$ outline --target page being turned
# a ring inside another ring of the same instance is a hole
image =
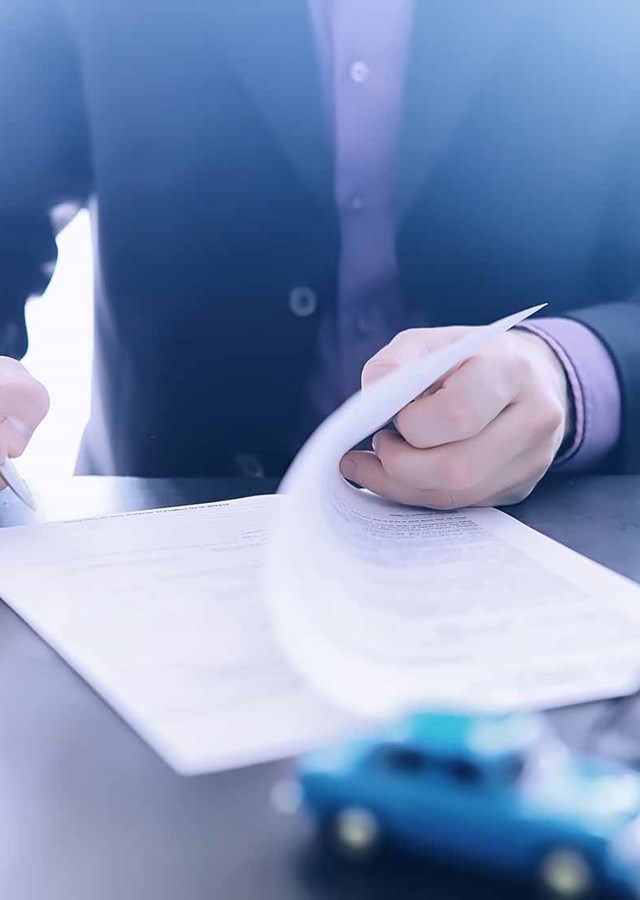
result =
[[[637,687],[640,653],[640,590],[631,583],[530,530],[494,509],[441,513],[391,504],[350,485],[339,475],[338,464],[343,453],[388,422],[399,409],[491,338],[521,320],[522,314],[479,332],[395,373],[350,400],[318,429],[298,456],[285,481],[270,545],[269,596],[279,639],[290,660],[319,691],[352,710],[376,717],[425,702],[491,708],[555,705],[625,692]]]

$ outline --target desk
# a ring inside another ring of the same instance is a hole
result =
[[[309,823],[279,815],[270,807],[269,790],[287,768],[284,762],[216,775],[182,778],[174,774],[84,682],[11,611],[0,602],[0,897],[7,900],[361,900],[456,900],[460,898],[512,900],[514,888],[483,877],[466,875],[419,861],[389,859],[359,872],[325,856],[314,841]],[[640,582],[640,477],[612,476],[550,482],[515,512],[523,521]],[[52,520],[214,500],[273,490],[274,484],[257,480],[154,480],[88,478],[36,485],[42,508]],[[558,729],[577,741],[600,709],[593,704],[552,713]],[[0,497],[0,525],[20,524],[31,515],[6,491]]]

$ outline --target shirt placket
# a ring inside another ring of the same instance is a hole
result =
[[[338,277],[337,325],[345,396],[358,390],[363,363],[406,324],[407,312],[399,285],[395,247],[395,224],[393,196],[395,152],[403,86],[411,3],[406,0],[386,0],[382,3],[373,3],[369,0],[341,0],[332,4],[333,67],[333,103],[335,134],[335,198],[341,227],[341,253]]]

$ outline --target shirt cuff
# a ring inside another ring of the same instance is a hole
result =
[[[558,356],[564,367],[573,396],[575,419],[574,435],[570,445],[562,451],[553,464],[554,471],[565,472],[583,472],[597,468],[614,448],[620,436],[621,426],[621,394],[615,367],[606,347],[591,330],[580,322],[565,318],[546,318],[533,322],[523,323],[519,326],[543,338]]]

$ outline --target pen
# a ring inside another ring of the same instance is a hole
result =
[[[36,509],[36,504],[30,489],[19,474],[15,466],[11,460],[7,458],[4,463],[0,464],[0,475],[9,487],[25,505],[35,511]]]

